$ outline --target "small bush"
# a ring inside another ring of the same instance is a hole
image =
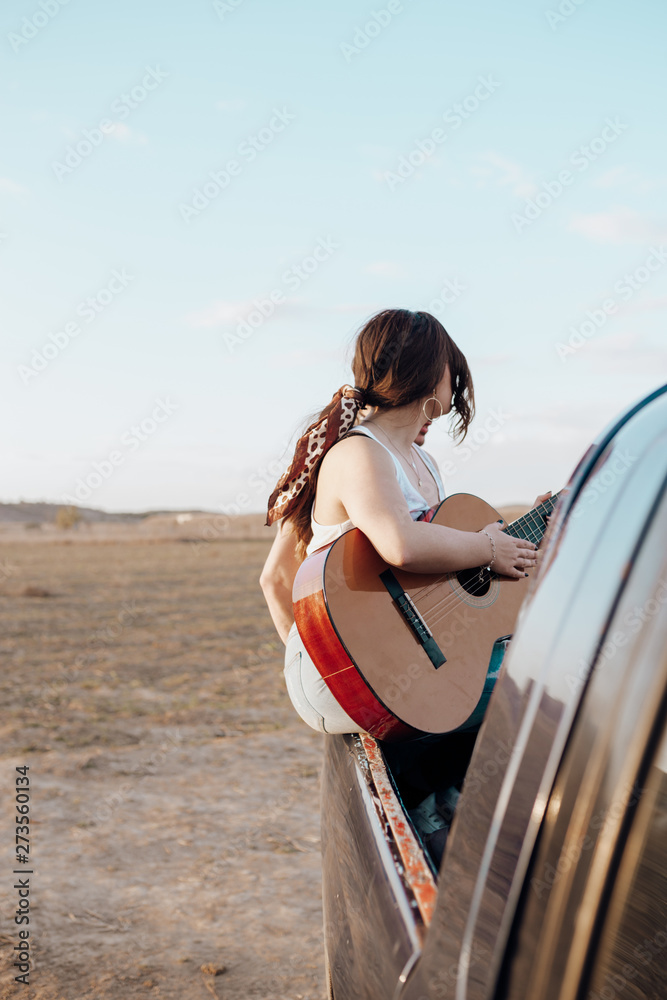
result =
[[[55,523],[58,528],[65,529],[69,529],[76,525],[82,518],[79,508],[73,505],[59,507],[56,513],[55,519]]]

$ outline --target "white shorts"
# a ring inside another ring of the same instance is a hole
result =
[[[332,694],[307,652],[294,623],[289,632],[286,646],[284,675],[289,696],[295,709],[304,722],[316,731],[331,734],[340,734],[364,731],[343,709]],[[483,720],[491,693],[495,685],[509,640],[502,640],[495,643],[492,651],[485,685],[476,708],[466,721],[453,732],[478,731]]]
[[[353,733],[363,731],[358,724],[354,722],[337,701],[324,681],[305,648],[294,623],[289,633],[286,645],[284,674],[288,693],[295,709],[304,722],[316,731],[331,734]]]

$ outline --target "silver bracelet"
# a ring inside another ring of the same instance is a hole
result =
[[[486,567],[487,570],[491,570],[496,558],[496,547],[495,542],[493,538],[486,529],[482,529],[480,533],[485,534],[489,539],[491,543],[492,549],[492,559]]]

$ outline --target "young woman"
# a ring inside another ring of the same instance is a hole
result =
[[[285,674],[288,692],[297,712],[314,730],[330,733],[350,733],[360,730],[335,699],[306,652],[294,624],[291,595],[295,573],[304,557],[353,527],[361,529],[387,564],[412,572],[441,573],[489,565],[499,574],[519,579],[536,561],[535,544],[503,533],[501,524],[494,522],[478,532],[468,532],[416,520],[424,512],[444,499],[444,488],[434,460],[413,443],[422,426],[452,413],[454,438],[464,438],[474,412],[473,384],[465,357],[436,318],[428,313],[386,309],[372,318],[358,334],[352,368],[356,386],[343,386],[298,442],[292,463],[269,499],[267,525],[280,519],[280,529],[259,581],[276,627],[286,645]],[[351,431],[360,407],[371,407],[371,414]]]

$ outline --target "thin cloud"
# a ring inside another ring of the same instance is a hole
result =
[[[359,303],[345,303],[335,304],[329,307],[329,310],[334,313],[358,313],[370,315],[380,310],[383,306],[377,303],[361,302]]]
[[[401,154],[396,146],[391,146],[378,144],[362,143],[357,148],[361,155],[376,161],[379,160],[388,160]]]
[[[115,122],[113,128],[109,131],[109,135],[118,141],[124,143],[134,143],[144,145],[148,143],[147,137],[141,133],[137,132],[122,122]]]
[[[220,300],[205,308],[188,314],[185,318],[187,325],[194,329],[212,328],[235,324],[247,318],[249,314],[258,311],[258,299],[264,298],[260,296],[255,300]],[[305,302],[302,298],[294,297],[286,297],[280,302],[275,305],[275,309],[267,321],[274,316],[283,315],[286,310],[293,313],[295,310],[318,309]]]
[[[624,332],[590,341],[590,361],[597,373],[647,376],[647,372],[664,372],[667,368],[667,349],[652,342],[645,337],[635,332]]]
[[[406,149],[399,153],[394,151],[391,155],[382,157],[388,162],[387,168],[383,170],[376,168],[368,168],[367,175],[378,184],[388,185],[388,177],[395,175],[401,177],[400,187],[404,184],[422,183],[424,179],[424,167],[431,168],[435,167],[441,172],[446,165],[446,159],[436,151],[425,156],[424,160],[410,169],[410,173],[403,177],[398,173],[399,156],[405,158],[412,150]]]
[[[592,181],[592,186],[602,188],[610,188],[617,187],[627,181],[629,175],[627,165],[618,165],[604,172]]]
[[[397,278],[405,276],[405,271],[403,267],[397,263],[392,261],[376,261],[369,264],[364,268],[364,272],[370,274],[382,277]]]
[[[253,307],[252,300],[241,300],[235,301],[223,300],[201,310],[186,315],[186,322],[193,328],[210,328],[233,323],[240,321]]]
[[[240,99],[227,99],[217,101],[215,105],[216,109],[225,112],[236,112],[244,110],[247,106],[247,101]]]
[[[619,165],[604,172],[591,181],[592,186],[605,189],[611,189],[625,187],[635,194],[644,194],[667,186],[667,177],[655,176],[651,177],[637,170],[632,170],[626,165]]]
[[[594,242],[619,244],[640,243],[663,240],[667,238],[667,225],[624,206],[619,206],[606,212],[594,213],[576,213],[571,216],[567,229],[577,233]]]
[[[470,168],[470,172],[477,180],[478,186],[483,187],[492,181],[497,186],[509,186],[513,194],[519,197],[529,198],[538,191],[538,187],[522,166],[518,163],[509,159],[494,151],[488,151],[480,157],[481,165],[474,165]]]
[[[626,304],[619,304],[619,314],[626,314],[642,312],[660,311],[667,308],[667,296],[660,297],[642,300],[640,297],[632,300]]]
[[[516,355],[508,353],[495,354],[476,357],[477,356],[470,356],[470,366],[475,369],[482,367],[496,367],[516,362]]]
[[[512,432],[521,437],[529,438],[542,436],[547,428],[553,440],[572,440],[580,436],[582,432],[592,435],[596,433],[600,426],[600,418],[597,406],[587,402],[576,404],[570,401],[567,402],[556,402],[537,410],[513,407],[513,414],[516,419],[512,421]]]
[[[19,194],[24,193],[28,190],[26,187],[18,183],[7,177],[0,177],[0,191],[10,194]]]
[[[280,353],[273,357],[271,362],[272,367],[292,369],[298,367],[314,367],[320,365],[329,365],[340,362],[339,351],[296,349],[287,353]]]

